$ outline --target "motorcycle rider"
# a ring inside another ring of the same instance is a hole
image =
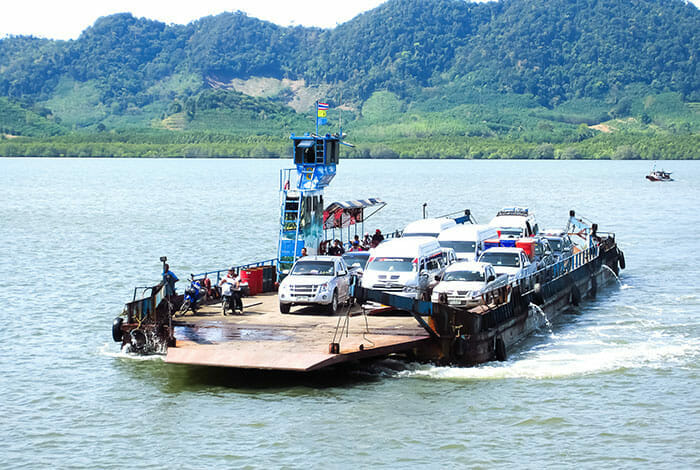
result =
[[[230,268],[226,276],[218,283],[222,290],[222,302],[230,302],[229,305],[235,315],[237,308],[242,315],[243,311],[241,296],[240,280],[234,268]]]

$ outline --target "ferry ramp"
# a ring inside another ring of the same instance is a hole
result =
[[[354,361],[381,357],[395,353],[405,353],[428,345],[431,340],[426,331],[411,317],[363,315],[360,306],[341,307],[339,316],[329,316],[316,307],[293,307],[290,314],[280,314],[276,292],[243,299],[244,315],[222,315],[220,302],[202,307],[195,314],[189,313],[181,317],[175,317],[173,324],[176,340],[175,346],[167,349],[166,363],[235,368],[307,372]],[[339,344],[332,352],[331,343]]]

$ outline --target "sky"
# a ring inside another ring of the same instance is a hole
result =
[[[227,11],[242,11],[253,17],[273,22],[282,26],[297,25],[331,28],[381,4],[387,0],[197,0],[193,1],[171,0],[24,0],[15,1],[7,0],[0,11],[0,38],[10,35],[30,35],[52,39],[75,39],[99,17],[128,11],[137,17],[144,17],[168,23],[185,24],[205,16],[218,14]]]
[[[387,0],[197,0],[193,1],[171,0],[7,0],[0,11],[0,38],[10,35],[30,35],[52,39],[75,39],[99,17],[116,13],[129,12],[138,17],[144,17],[168,23],[185,24],[205,16],[218,14],[227,11],[242,11],[253,17],[269,21],[283,26],[296,25],[331,28],[381,4]],[[691,0],[700,9],[700,0]]]

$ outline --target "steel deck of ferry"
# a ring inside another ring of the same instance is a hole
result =
[[[429,336],[413,317],[363,315],[362,310],[358,305],[340,307],[338,316],[330,316],[317,306],[293,307],[290,314],[280,314],[276,292],[243,298],[244,315],[222,315],[220,301],[199,308],[196,314],[191,313],[175,318],[173,322],[176,340],[176,346],[168,348],[166,359],[167,363],[227,367],[233,368],[296,371],[311,371],[334,365],[358,360],[385,356],[389,354],[409,351],[428,342]],[[329,353],[330,342],[340,343],[339,354]],[[345,331],[341,329],[347,318],[349,327]]]

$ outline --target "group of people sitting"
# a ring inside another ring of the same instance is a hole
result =
[[[336,239],[331,242],[330,240],[322,242],[320,248],[319,253],[334,256],[339,256],[343,254],[347,251],[351,252],[360,251],[366,251],[379,245],[384,239],[380,229],[377,229],[372,236],[367,232],[361,240],[359,235],[355,235],[347,250],[339,239]]]

